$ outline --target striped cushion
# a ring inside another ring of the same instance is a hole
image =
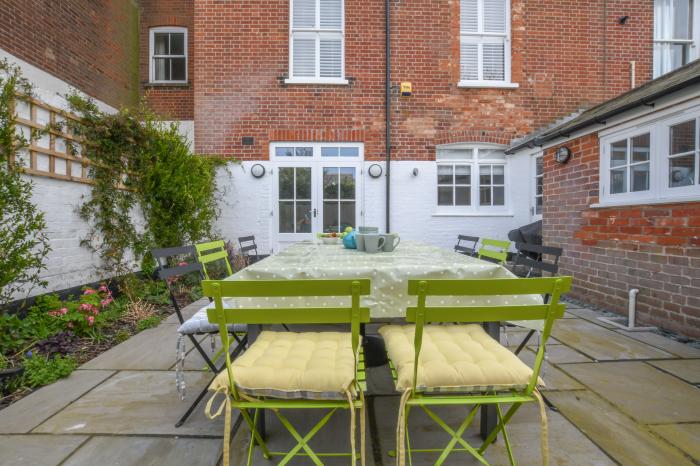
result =
[[[212,333],[218,333],[219,329],[218,325],[212,324],[208,321],[207,310],[212,305],[210,304],[197,311],[192,317],[179,326],[178,331],[180,334],[184,335]],[[230,324],[228,327],[229,332],[236,333],[247,332],[247,325],[243,324]]]
[[[474,392],[495,391],[507,389],[521,389],[527,386],[532,375],[532,370],[510,351],[488,335],[479,324],[468,325],[429,325],[424,327],[423,339],[419,361],[417,389],[421,391],[448,392]],[[380,328],[379,332],[385,339],[388,354],[397,373],[396,387],[400,392],[412,387],[415,355],[414,342],[415,325],[389,325]]]

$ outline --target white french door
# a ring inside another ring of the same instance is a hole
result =
[[[544,171],[543,160],[543,155],[541,151],[531,157],[531,174],[532,178],[531,189],[531,203],[530,212],[532,221],[542,220],[543,204]]]
[[[362,146],[357,144],[307,144],[299,143],[289,144],[282,143],[271,145],[271,161],[275,162],[274,175],[272,232],[277,251],[290,243],[313,239],[317,233],[341,232],[348,226],[354,227],[360,223],[362,198],[361,190]]]

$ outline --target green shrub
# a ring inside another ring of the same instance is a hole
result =
[[[24,358],[23,364],[25,369],[24,376],[24,385],[28,387],[37,387],[50,384],[69,375],[78,366],[75,358],[68,356],[57,356],[50,358],[39,355],[31,357]]]
[[[137,323],[136,327],[138,331],[142,331],[150,328],[154,328],[158,326],[162,320],[160,316],[152,316],[141,320]]]
[[[126,330],[121,330],[116,333],[114,337],[114,341],[118,344],[123,342],[127,340],[131,337],[131,334]]]

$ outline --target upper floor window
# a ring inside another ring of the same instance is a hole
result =
[[[510,29],[509,0],[460,0],[460,86],[471,87],[517,87],[510,83],[511,78],[510,74]]]
[[[346,84],[344,69],[344,0],[291,0],[291,7],[289,53],[289,78],[286,83],[307,83]]]
[[[684,65],[697,58],[697,14],[695,0],[654,0],[654,77],[660,76]]]
[[[149,70],[150,76],[149,81],[153,83],[187,83],[187,29],[182,27],[158,27],[150,29],[150,61]]]
[[[504,152],[501,148],[483,147],[468,145],[451,145],[438,148],[436,156],[437,164],[437,201],[438,209],[443,212],[459,212],[501,210],[506,207],[506,157]]]
[[[676,115],[601,138],[601,178],[600,195],[602,204],[628,204],[700,199],[700,152],[698,138],[700,131],[700,109],[696,108]]]

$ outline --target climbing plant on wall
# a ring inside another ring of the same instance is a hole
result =
[[[29,143],[16,130],[14,109],[17,95],[32,96],[31,84],[22,76],[18,67],[9,64],[5,59],[0,64],[0,301],[0,306],[8,302],[21,291],[28,291],[37,286],[45,286],[46,282],[40,278],[41,271],[45,269],[45,259],[50,250],[49,240],[45,232],[46,224],[44,215],[32,201],[33,183],[22,174],[22,167],[18,154]]]
[[[214,222],[218,214],[216,176],[216,167],[222,164],[221,160],[193,154],[186,139],[180,134],[176,123],[163,122],[143,104],[138,109],[123,109],[111,114],[100,111],[94,102],[72,93],[68,98],[72,110],[81,120],[68,123],[75,134],[82,138],[83,155],[91,161],[91,173],[94,183],[91,195],[81,206],[80,214],[91,226],[91,231],[84,244],[99,254],[108,274],[114,276],[129,276],[134,261],[148,256],[147,250],[152,247],[167,247],[196,242],[212,236]],[[144,225],[138,224],[141,217]]]

